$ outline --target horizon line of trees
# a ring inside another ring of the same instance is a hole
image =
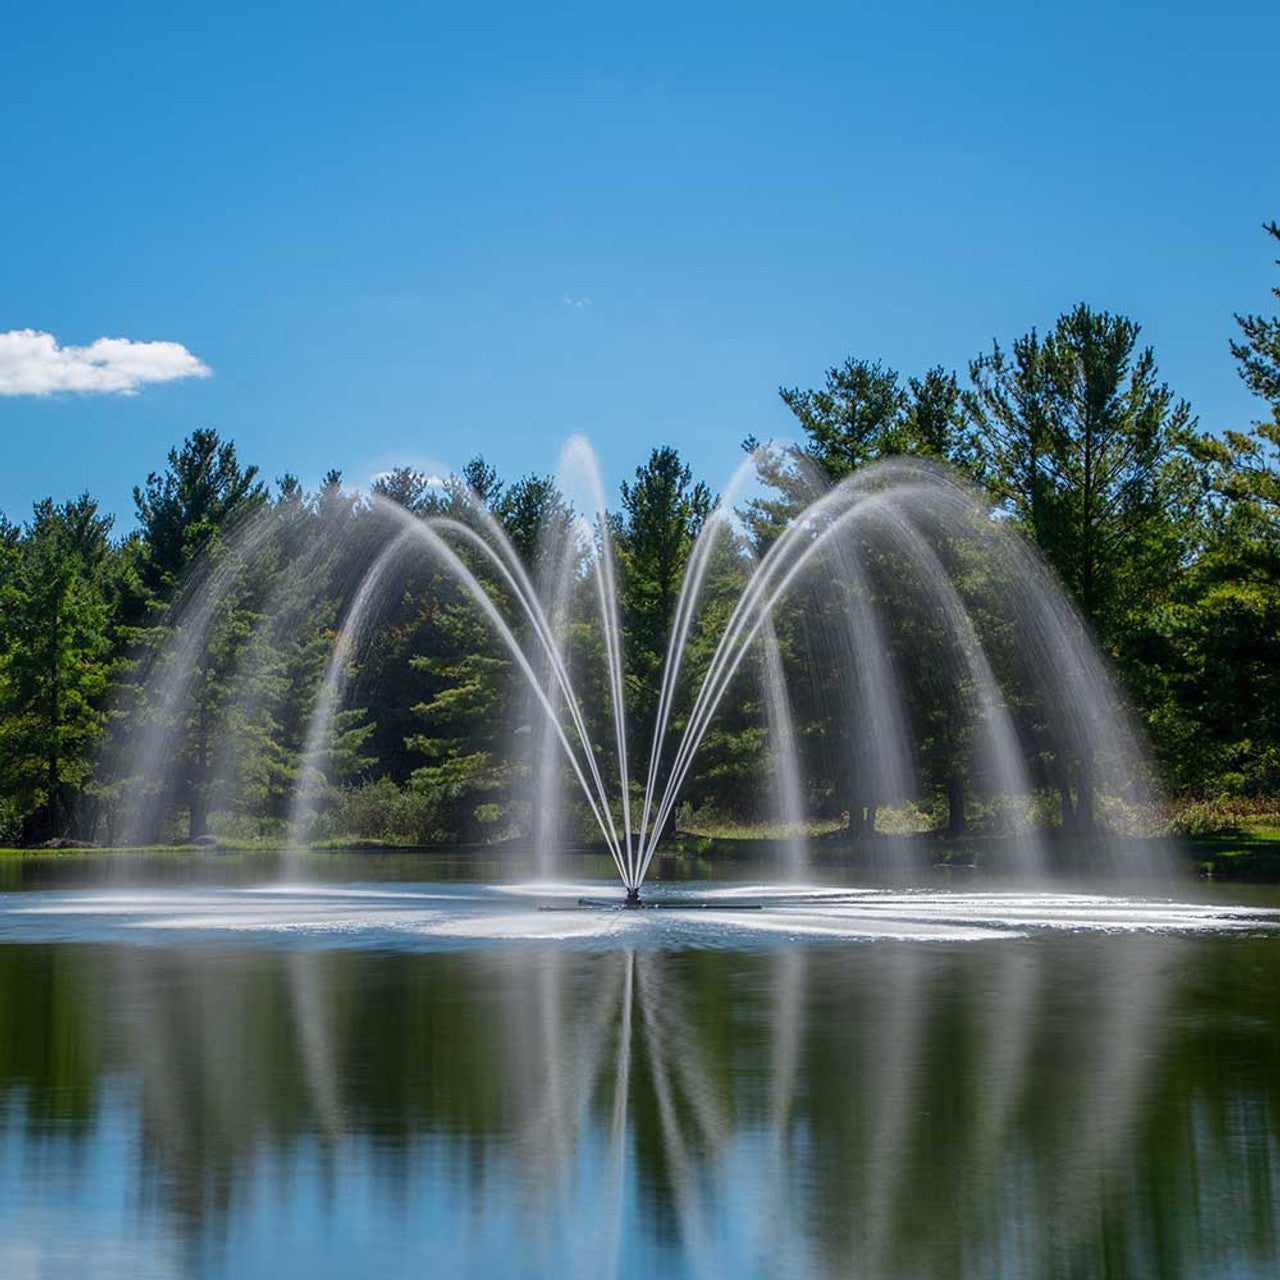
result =
[[[1041,330],[980,352],[962,376],[939,366],[906,378],[880,361],[853,355],[814,388],[780,390],[803,435],[769,475],[778,497],[749,504],[744,551],[759,554],[802,501],[789,479],[800,460],[834,482],[886,457],[919,456],[956,468],[989,496],[992,515],[1025,533],[1060,577],[1114,668],[1150,740],[1163,786],[1184,797],[1280,795],[1280,316],[1238,315],[1230,346],[1243,381],[1263,407],[1258,421],[1211,435],[1165,382],[1135,320],[1080,304]],[[41,499],[21,526],[0,515],[0,842],[120,838],[123,813],[152,782],[120,771],[121,749],[157,715],[147,693],[192,575],[221,557],[247,523],[267,512],[289,515],[259,571],[245,575],[213,627],[178,734],[174,774],[153,798],[160,821],[148,836],[207,834],[213,813],[259,831],[282,822],[299,775],[305,725],[342,616],[343,568],[314,554],[315,532],[368,519],[367,505],[331,471],[313,493],[288,474],[269,487],[227,438],[199,428],[134,490],[137,529],[120,538],[89,493],[62,503]],[[537,820],[522,797],[532,766],[501,747],[514,725],[529,744],[539,741],[512,670],[478,616],[439,573],[425,568],[407,578],[353,671],[352,700],[337,719],[326,782],[335,829],[472,840],[514,834]],[[607,532],[616,547],[628,662],[627,695],[639,741],[650,730],[681,574],[714,496],[670,446],[657,448],[621,489]],[[922,775],[916,801],[954,835],[974,821],[978,805],[963,708],[927,669],[928,619],[905,616],[885,642],[912,684],[912,727]],[[443,491],[412,467],[391,470],[373,486],[383,498],[421,516],[483,502],[535,571],[540,531],[573,516],[550,476],[528,475],[508,484],[479,456]],[[726,819],[756,821],[773,764],[759,690],[743,688],[727,701],[690,781],[688,803]],[[819,682],[792,680],[810,813],[874,831],[877,805],[893,800],[844,777],[831,743],[857,734],[858,725]],[[1036,778],[1057,795],[1054,822],[1085,827],[1100,819],[1082,767],[1035,760],[1038,707],[1007,688]],[[970,573],[968,605],[1000,633],[999,585]],[[730,555],[717,567],[706,620],[712,634],[742,566]],[[782,660],[795,672],[815,664],[784,614],[778,623]],[[588,666],[601,640],[580,627],[574,642]],[[710,656],[707,635],[694,635],[691,671]]]

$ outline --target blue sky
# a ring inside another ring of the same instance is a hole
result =
[[[960,367],[993,337],[1010,338],[1082,299],[1138,317],[1169,381],[1215,430],[1255,416],[1227,352],[1233,310],[1266,310],[1279,275],[1258,224],[1280,214],[1279,9],[1248,0],[1231,8],[1184,4],[956,5],[339,6],[154,6],[10,8],[0,43],[0,101],[6,122],[0,207],[0,331],[35,330],[77,348],[104,337],[181,344],[211,375],[169,378],[124,396],[109,389],[0,396],[0,510],[21,519],[36,496],[92,490],[129,525],[132,487],[193,426],[215,425],[271,478],[290,469],[310,483],[332,465],[356,483],[395,461],[458,464],[480,450],[508,476],[550,468],[566,434],[589,434],[615,484],[657,443],[676,443],[713,484],[733,467],[741,438],[787,432],[778,384],[810,385],[848,353],[879,357],[908,374],[936,363]]]

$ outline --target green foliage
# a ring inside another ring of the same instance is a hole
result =
[[[563,536],[573,515],[553,479],[546,476],[526,476],[503,492],[493,508],[499,522],[526,564],[532,567],[537,563],[541,543],[548,539]]]
[[[333,837],[345,841],[364,841],[414,845],[427,845],[446,841],[453,834],[444,824],[444,814],[429,790],[398,786],[386,775],[369,781],[341,788],[335,793],[333,806],[328,816],[328,825]]]
[[[216,431],[207,428],[195,430],[179,449],[169,451],[165,472],[149,474],[144,485],[135,487],[133,495],[144,548],[142,560],[145,585],[154,593],[165,594],[173,588],[182,572],[213,536],[266,501],[266,489],[257,479],[258,468],[240,466],[234,442],[221,440]]]
[[[646,742],[651,733],[663,663],[684,570],[695,540],[714,503],[707,485],[694,481],[691,469],[670,446],[654,449],[645,465],[636,469],[634,479],[621,485],[622,516],[617,529],[618,557],[624,601],[624,624],[629,671],[629,692],[641,720],[640,739]]]
[[[1167,828],[1168,834],[1193,838],[1199,837],[1248,834],[1260,839],[1280,840],[1280,804],[1271,798],[1250,800],[1228,794],[1221,794],[1206,800],[1194,800],[1176,805],[1168,817]]]
[[[809,390],[782,388],[779,393],[807,436],[804,452],[835,480],[881,458],[904,455],[932,456],[971,470],[976,462],[962,394],[956,376],[937,366],[920,378],[911,377],[904,386],[897,372],[877,361],[850,357],[843,365],[828,369],[823,387]]]
[[[435,838],[486,839],[512,828],[522,807],[520,791],[530,772],[527,751],[509,752],[509,742],[528,743],[531,717],[543,715],[526,697],[522,677],[476,606],[453,581],[433,571],[411,584],[402,602],[401,650],[396,658],[384,653],[394,671],[406,666],[420,696],[408,700],[410,721],[398,720],[392,708],[384,719],[400,728],[399,752],[412,767],[398,777],[411,797],[430,815]],[[551,478],[528,476],[507,488],[493,467],[477,456],[464,467],[460,477],[418,504],[418,514],[448,514],[466,523],[474,521],[476,504],[489,508],[531,570],[535,568],[541,539],[548,530],[564,531],[572,515]],[[478,562],[471,566],[517,629],[522,626],[490,564]],[[402,682],[390,694],[405,701]]]
[[[1236,317],[1243,339],[1231,342],[1231,351],[1239,363],[1241,377],[1252,393],[1273,406],[1280,404],[1280,318],[1250,314]],[[1272,239],[1280,242],[1280,224],[1273,220],[1262,228]],[[1272,288],[1273,296],[1280,300],[1280,285]]]
[[[1251,315],[1237,318],[1243,340],[1230,344],[1246,386],[1266,401],[1271,420],[1256,422],[1250,432],[1225,431],[1221,438],[1197,441],[1198,457],[1209,466],[1214,492],[1201,531],[1202,548],[1167,607],[1153,612],[1149,629],[1156,641],[1142,654],[1141,689],[1151,705],[1167,774],[1181,790],[1204,791],[1214,787],[1233,795],[1259,796],[1280,792],[1280,319]],[[1280,229],[1273,223],[1266,228],[1271,237],[1280,238]]]
[[[113,607],[117,600],[117,559],[109,540],[111,518],[99,515],[96,503],[86,494],[59,507],[48,498],[35,505],[32,519],[20,534],[10,525],[0,529],[0,785],[11,811],[22,815],[29,834],[47,838],[62,836],[72,819],[71,807],[92,778],[95,751],[106,725],[105,701],[110,681],[117,668]]]
[[[1008,354],[997,344],[970,366],[974,389],[970,397],[985,474],[994,497],[1026,529],[1077,598],[1086,617],[1110,640],[1135,604],[1144,608],[1180,565],[1188,549],[1200,493],[1199,474],[1191,452],[1195,422],[1189,407],[1160,382],[1153,350],[1137,348],[1140,326],[1127,318],[1081,306],[1063,315],[1043,339],[1035,330],[1014,341]]]

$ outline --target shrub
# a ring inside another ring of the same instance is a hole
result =
[[[338,790],[325,824],[330,838],[358,841],[384,841],[407,844],[425,844],[436,843],[448,838],[448,833],[442,829],[440,809],[434,797],[418,789],[398,787],[391,778],[382,778]]]

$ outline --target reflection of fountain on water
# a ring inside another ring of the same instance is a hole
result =
[[[813,1253],[807,1233],[795,1230],[795,1221],[801,1206],[800,1190],[805,1179],[804,1148],[807,1135],[796,1112],[796,1093],[804,1072],[807,957],[803,947],[788,947],[778,952],[772,986],[771,1024],[774,1029],[770,1066],[772,1083],[765,1134],[767,1152],[763,1166],[767,1171],[760,1240],[754,1251],[761,1256],[777,1260],[778,1275],[803,1275],[815,1272]]]
[[[1229,989],[1204,969],[1274,976],[1273,942],[1257,936],[1261,921],[1201,912],[1204,932],[1114,931],[1119,908],[1094,898],[1073,906],[1095,931],[1055,926],[962,945],[922,931],[921,940],[862,947],[798,944],[781,934],[769,948],[649,948],[637,913],[615,913],[631,936],[585,950],[546,943],[423,954],[308,948],[296,929],[285,949],[169,946],[0,947],[0,1013],[24,1031],[0,1052],[0,1109],[27,1176],[0,1213],[0,1265],[22,1209],[39,1198],[65,1149],[67,1169],[107,1160],[126,1184],[131,1230],[179,1273],[223,1275],[249,1255],[301,1267],[333,1244],[380,1265],[394,1255],[440,1274],[507,1271],[588,1276],[637,1273],[918,1277],[1103,1276],[1269,1274],[1279,1257],[1270,1178],[1280,1177],[1279,1060],[1248,975]],[[74,1067],[90,1067],[74,1122],[40,1116]],[[15,1019],[23,989],[45,990],[44,969],[61,993],[35,1026]],[[1022,895],[1026,915],[1066,911],[1072,903]],[[32,1069],[34,1048],[49,1044],[49,1078]],[[1149,908],[1157,922],[1180,910],[1165,904]],[[332,1225],[316,1235],[316,1205]]]
[[[790,631],[836,664],[840,723],[857,727],[822,749],[852,754],[835,769],[870,804],[907,799],[916,785],[907,696],[887,632],[896,609],[918,608],[929,668],[964,706],[973,734],[974,775],[1020,837],[1022,871],[1044,871],[1044,847],[1026,809],[1034,791],[1051,783],[1066,791],[1076,770],[1081,795],[1118,797],[1142,807],[1143,755],[1104,663],[1051,573],[1016,535],[988,516],[982,502],[945,473],[918,461],[896,460],[866,468],[829,489],[787,454],[789,492],[808,497],[759,555],[740,512],[773,454],[745,457],[697,535],[676,602],[650,742],[635,744],[626,716],[626,665],[609,513],[595,458],[584,440],[567,445],[558,475],[561,492],[580,507],[545,529],[537,567],[528,566],[489,510],[457,480],[439,510],[423,518],[374,496],[311,559],[317,579],[326,557],[343,562],[348,591],[331,658],[314,700],[291,810],[291,844],[305,844],[323,806],[330,745],[354,659],[410,565],[426,562],[447,576],[481,614],[526,683],[535,717],[531,829],[544,873],[564,830],[557,752],[625,888],[639,891],[718,711],[735,680],[756,678],[773,767],[769,771],[790,873],[804,870],[804,785],[778,628],[782,614]],[[123,772],[138,783],[137,833],[153,833],[167,796],[174,746],[221,603],[295,514],[261,519],[193,579],[173,617],[173,638],[146,687],[155,713]],[[1012,631],[1003,641],[998,672],[958,583],[978,563],[997,588]],[[601,671],[587,685],[602,690],[604,704],[588,706],[569,638],[588,607],[599,635]],[[707,624],[709,584],[730,565],[736,585],[732,608],[702,644],[710,656],[691,670],[691,642]],[[1037,704],[1035,752],[1019,739],[1002,685],[1012,678]],[[1047,778],[1030,776],[1028,755],[1049,763]]]

